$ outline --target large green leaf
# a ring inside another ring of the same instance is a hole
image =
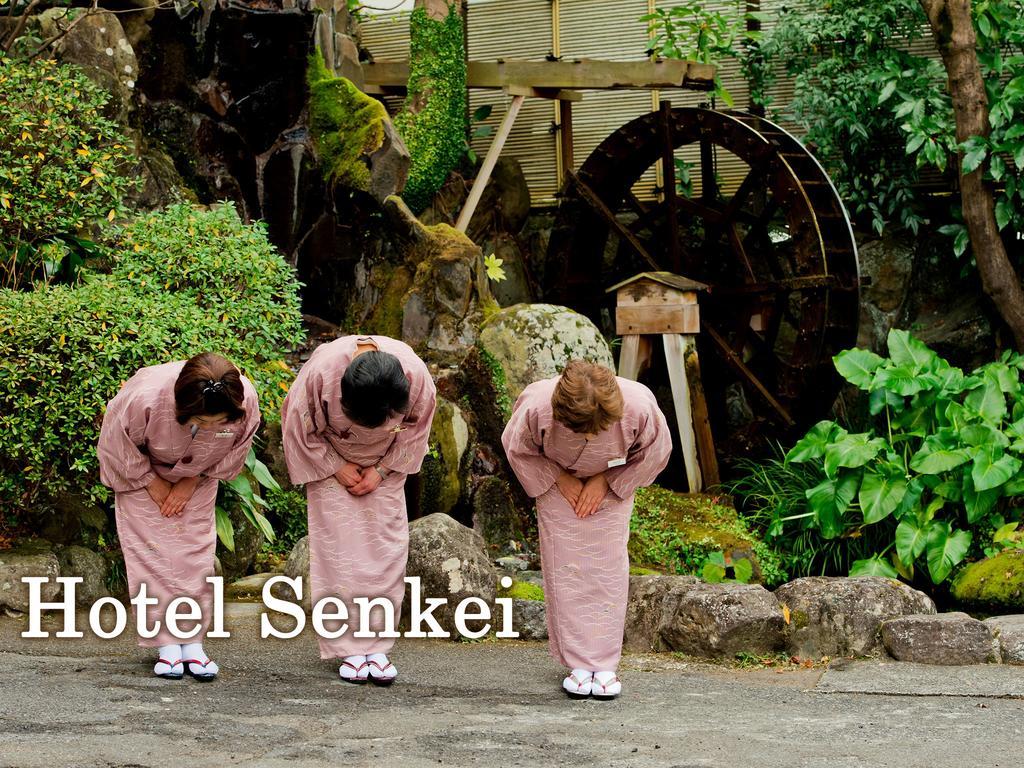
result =
[[[252,475],[261,486],[268,489],[276,491],[280,491],[281,487],[275,478],[274,478],[265,464],[257,459],[251,468]]]
[[[806,492],[809,508],[815,515],[816,521],[823,537],[829,539],[838,537],[844,531],[843,516],[856,494],[861,477],[860,472],[853,472],[837,478],[828,478]]]
[[[893,361],[899,365],[922,370],[932,367],[939,359],[935,352],[905,330],[893,329],[889,332],[887,342],[888,350]]]
[[[881,438],[871,438],[868,433],[849,434],[840,439],[831,443],[826,447],[824,457],[824,466],[827,477],[835,477],[839,467],[856,468],[864,465],[876,456],[885,446],[885,441]]]
[[[218,538],[228,551],[234,552],[235,548],[233,526],[232,522],[226,511],[219,504],[215,508],[215,525]]]
[[[885,363],[885,359],[867,349],[852,348],[839,353],[833,359],[837,371],[849,382],[862,389],[868,390],[873,379],[875,371]]]
[[[851,566],[849,573],[849,577],[876,576],[891,578],[897,578],[898,574],[891,564],[886,561],[879,554],[872,557],[855,561]]]
[[[992,446],[1007,447],[1010,442],[1009,438],[1001,431],[988,424],[981,423],[967,425],[961,428],[959,433],[962,441],[971,446]]]
[[[907,491],[907,482],[905,478],[898,475],[890,475],[866,471],[859,491],[859,500],[865,523],[870,524],[875,523],[887,517],[899,506]]]
[[[966,530],[953,531],[948,521],[934,521],[929,528],[927,551],[927,559],[930,577],[935,584],[942,583],[949,575],[955,566],[961,562],[967,554],[972,538],[972,534]]]
[[[1005,488],[991,489],[979,492],[975,490],[972,478],[970,474],[965,473],[963,479],[963,500],[967,515],[968,523],[973,524],[978,522],[989,512],[993,509],[1000,496],[1007,492]]]
[[[928,528],[924,526],[919,526],[917,519],[913,516],[908,515],[898,525],[895,534],[895,543],[900,560],[905,564],[910,564],[924,552],[928,539]]]
[[[966,449],[958,448],[953,448],[948,441],[948,436],[940,433],[926,438],[920,449],[915,453],[910,462],[910,467],[915,471],[926,474],[938,474],[952,469],[968,461],[970,457]]]
[[[1022,465],[1020,460],[1003,452],[1002,448],[995,446],[987,446],[975,449],[974,459],[971,476],[975,490],[980,492],[996,488],[1006,482],[1020,471]]]
[[[998,424],[1006,414],[1006,399],[998,381],[994,376],[986,375],[981,386],[970,392],[965,399],[965,406],[971,411],[986,420]]]
[[[844,436],[848,433],[833,421],[823,420],[810,429],[804,437],[795,444],[785,457],[787,462],[800,463],[822,457],[828,444],[833,440]]]
[[[902,396],[910,396],[927,388],[929,383],[920,373],[917,369],[909,365],[898,365],[887,368],[883,368],[877,371],[871,385],[873,389],[886,388]]]

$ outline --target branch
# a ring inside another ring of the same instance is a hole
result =
[[[8,37],[3,47],[4,53],[8,53],[23,31],[33,10],[37,7],[42,0],[32,0],[29,4],[18,20],[14,29]],[[14,6],[15,0],[11,0],[12,10]]]

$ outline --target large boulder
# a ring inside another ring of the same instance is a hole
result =
[[[544,601],[524,599],[512,599],[513,630],[518,632],[521,640],[548,640],[548,634],[546,620],[546,605]]]
[[[719,584],[706,583],[689,577],[646,576],[632,578],[625,634],[626,646],[634,649],[676,651],[699,657],[729,657],[741,652],[760,654],[778,651],[785,646],[785,626],[782,608],[773,594],[759,585],[731,583]]]
[[[43,602],[52,602],[63,588],[56,580],[60,574],[59,561],[47,543],[40,541],[29,541],[9,550],[0,551],[0,608],[22,612],[27,611],[29,606],[29,586],[20,580],[24,577],[44,577],[50,580],[41,585],[40,595]]]
[[[493,606],[497,588],[498,574],[485,551],[483,539],[476,533],[447,515],[436,513],[411,521],[409,528],[410,539],[407,576],[420,578],[421,598],[445,598],[448,602],[432,612],[440,626],[457,638],[458,634],[454,621],[455,610],[461,600],[470,597],[481,598],[488,606]],[[478,629],[483,622],[466,622],[471,630]],[[403,604],[408,614],[409,599]]]
[[[858,346],[869,348],[884,354],[888,331],[897,324],[910,287],[915,257],[915,244],[911,239],[885,236],[859,245],[858,256],[861,273],[871,279],[861,292],[861,316],[859,330]]]
[[[1024,664],[1024,615],[1009,615],[1005,616],[990,617],[983,622],[991,628],[998,639],[1003,663],[1014,664]]]
[[[883,621],[905,615],[935,613],[935,605],[928,596],[896,580],[877,577],[854,578],[828,577],[806,577],[784,584],[774,592],[778,600],[789,609],[788,648],[794,656],[817,659],[826,656],[865,656],[882,650],[878,630]]]
[[[883,622],[881,626],[881,637],[887,651],[897,660],[928,664],[952,666],[1000,662],[1000,648],[991,626],[960,612],[904,616]]]
[[[78,545],[70,545],[59,549],[56,553],[58,559],[60,576],[82,577],[83,581],[76,585],[76,601],[79,606],[88,607],[101,598],[111,595],[107,587],[108,565],[107,559],[101,554]]]
[[[1010,549],[983,560],[966,565],[955,577],[951,590],[953,595],[960,604],[978,609],[995,612],[1004,612],[1008,611],[1024,612],[1024,550]]]
[[[608,344],[596,326],[586,317],[568,308],[549,304],[517,304],[495,313],[483,325],[479,336],[482,348],[501,364],[510,396],[515,399],[527,385],[537,380],[557,376],[571,359],[582,359],[614,369],[614,360]]]

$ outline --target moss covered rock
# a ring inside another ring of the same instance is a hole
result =
[[[608,345],[598,329],[588,318],[566,307],[548,304],[517,304],[496,312],[485,321],[480,332],[480,346],[501,365],[510,396],[515,399],[527,385],[537,380],[557,376],[569,360],[582,359],[614,369],[614,360]]]
[[[473,528],[481,534],[489,546],[500,551],[514,551],[513,544],[525,542],[521,517],[509,486],[500,476],[489,476],[481,479],[474,490],[472,497]]]
[[[786,577],[778,553],[750,531],[727,499],[699,494],[678,493],[655,485],[637,490],[629,544],[630,562],[635,566],[672,574],[699,574],[705,559],[711,553],[721,551],[733,559],[749,559],[754,567],[753,580],[772,585],[782,583]]]
[[[430,435],[428,452],[424,459],[420,474],[421,484],[420,512],[424,516],[437,512],[449,514],[458,502],[464,490],[462,469],[470,439],[469,427],[459,408],[445,398],[438,398]]]
[[[1024,611],[1024,550],[1011,549],[1002,552],[992,557],[967,565],[959,573],[952,584],[952,594],[961,604],[980,609]]]
[[[520,581],[513,581],[512,585],[508,589],[501,588],[498,592],[498,597],[507,597],[519,600],[544,601],[545,597],[543,588],[539,585],[528,582]]]

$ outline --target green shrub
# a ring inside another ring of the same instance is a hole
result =
[[[268,515],[278,536],[271,547],[274,552],[285,555],[289,554],[297,541],[308,534],[308,522],[306,492],[300,488],[295,487],[287,489],[270,490],[265,497],[269,507]]]
[[[814,467],[818,482],[806,491],[809,527],[824,540],[861,538],[865,533],[884,543],[871,556],[852,563],[851,575],[872,574],[913,579],[917,568],[927,573],[933,583],[942,583],[968,554],[988,542],[976,541],[1007,524],[1000,509],[1002,499],[1024,494],[1024,395],[1021,378],[1024,357],[1010,353],[966,376],[905,331],[891,330],[888,339],[889,359],[861,349],[846,350],[835,357],[836,368],[848,382],[869,393],[870,412],[879,420],[868,432],[851,434],[831,420],[818,423],[787,455],[787,461]]]
[[[252,359],[278,361],[285,345],[294,345],[302,341],[299,289],[294,270],[267,239],[263,222],[247,224],[241,221],[232,203],[222,203],[206,211],[183,202],[135,219],[120,231],[114,259],[113,276],[138,290],[151,293],[172,292],[189,296],[213,320],[224,325],[227,332],[233,334]]]
[[[30,61],[7,58],[0,60],[0,104],[4,104],[0,132],[0,286],[12,288],[27,285],[32,279],[55,272],[63,259],[77,245],[75,235],[93,222],[116,218],[122,212],[121,199],[136,182],[123,175],[134,158],[122,128],[102,114],[109,96],[78,68],[45,59]]]
[[[709,556],[715,553],[729,552],[731,556],[742,557],[742,553],[751,553],[761,569],[762,580],[771,586],[787,580],[780,556],[773,548],[760,541],[733,509],[714,497],[680,494],[658,486],[637,489],[633,514],[630,523],[629,555],[633,566],[646,567],[667,573],[700,575]]]
[[[107,499],[107,491],[98,481],[95,447],[104,405],[140,367],[187,358],[201,351],[215,351],[233,360],[258,388],[264,418],[274,420],[293,374],[281,358],[285,350],[300,338],[300,317],[293,271],[265,240],[261,226],[243,226],[229,205],[207,212],[177,206],[163,213],[148,215],[127,229],[124,251],[115,256],[115,269],[111,275],[87,275],[82,286],[41,286],[30,292],[0,290],[0,506],[26,507],[40,497],[44,499],[70,491],[95,500]]]
[[[543,587],[533,583],[514,580],[511,586],[507,589],[499,587],[498,596],[508,598],[543,602],[545,598]]]

